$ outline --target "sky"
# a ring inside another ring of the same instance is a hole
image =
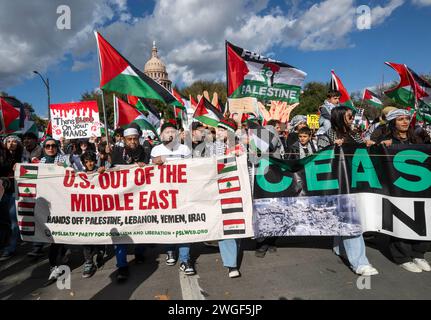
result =
[[[28,1],[24,0],[0,1],[0,90],[32,104],[39,116],[47,116],[47,98],[46,89],[41,79],[31,71],[36,70],[49,79],[51,91],[51,103],[61,103],[79,101],[82,93],[95,90],[99,85],[99,72],[97,60],[97,50],[94,31],[98,31],[121,53],[138,68],[142,70],[151,53],[152,42],[156,41],[162,61],[166,64],[170,79],[180,88],[188,85],[197,80],[225,81],[225,40],[244,48],[290,64],[307,73],[306,81],[330,81],[330,72],[333,68],[350,92],[397,80],[397,74],[383,63],[387,61],[406,64],[420,74],[431,74],[431,0],[381,0],[377,1],[331,0],[314,1],[284,0],[48,0]],[[59,5],[67,5],[70,9],[70,29],[59,29],[57,23],[64,11],[57,12]],[[363,29],[368,17],[369,28]],[[368,11],[360,11],[362,4]]]

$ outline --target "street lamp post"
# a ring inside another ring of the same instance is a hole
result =
[[[46,81],[45,80],[41,74],[37,71],[33,71],[33,73],[37,74],[41,78],[47,89],[48,103],[48,120],[50,120],[50,91],[49,80],[47,76]]]

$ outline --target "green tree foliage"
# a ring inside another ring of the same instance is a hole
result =
[[[318,112],[318,108],[322,105],[326,97],[328,90],[329,84],[325,83],[317,82],[310,82],[305,84],[304,88],[301,94],[300,101],[300,105],[294,109],[290,117],[291,118],[296,115],[301,114],[314,114]]]
[[[179,90],[181,94],[188,98],[190,94],[195,100],[198,95],[202,95],[205,90],[209,93],[211,99],[215,91],[217,93],[219,98],[224,105],[227,99],[227,90],[226,83],[224,82],[197,81],[187,87]]]
[[[103,95],[106,111],[108,127],[113,129],[114,125],[114,116],[113,99],[114,93],[110,92],[103,91]],[[81,97],[80,101],[89,101],[96,100],[98,105],[100,117],[100,121],[103,125],[104,123],[104,114],[102,100],[102,95],[98,92],[95,91],[91,92],[86,92],[81,95]],[[122,98],[121,96],[118,97]]]

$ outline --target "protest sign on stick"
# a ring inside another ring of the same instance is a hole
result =
[[[62,138],[69,139],[100,137],[101,135],[100,129],[101,125],[99,118],[99,113],[97,103],[96,101],[85,101],[81,102],[76,102],[60,104],[51,104],[50,109],[52,125],[52,132],[54,140]]]

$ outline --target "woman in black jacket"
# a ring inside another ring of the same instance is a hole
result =
[[[15,252],[18,240],[20,236],[16,214],[16,209],[14,191],[14,168],[15,164],[20,162],[21,160],[23,149],[20,138],[11,134],[4,141],[4,145],[0,151],[0,177],[2,177],[4,188],[5,186],[5,192],[0,205],[0,207],[7,210],[1,210],[0,215],[2,215],[1,221],[9,221],[11,228],[11,232],[7,246],[4,249],[0,257],[0,261],[6,260],[12,257]]]

